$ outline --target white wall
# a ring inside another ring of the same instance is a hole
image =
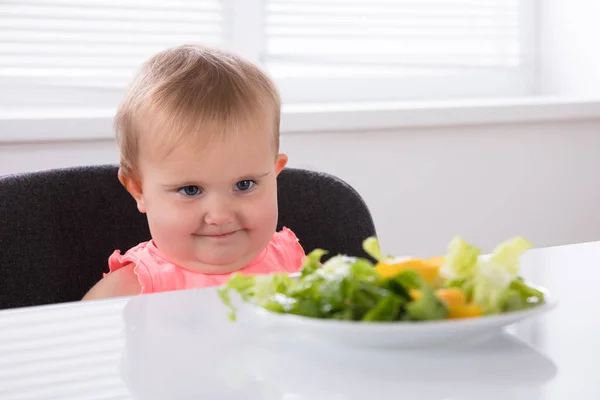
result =
[[[397,254],[435,254],[443,251],[448,241],[456,234],[460,234],[490,250],[496,242],[516,234],[526,235],[538,247],[600,239],[600,120],[549,123],[481,126],[378,132],[284,134],[281,148],[290,155],[290,165],[325,171],[339,176],[354,186],[365,198],[373,214],[385,251]],[[0,174],[76,165],[117,162],[117,150],[112,141],[0,145]]]

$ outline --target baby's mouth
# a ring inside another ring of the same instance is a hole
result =
[[[220,240],[229,238],[236,234],[238,231],[236,230],[234,231],[223,232],[221,233],[200,234],[196,235],[198,236],[210,239]]]

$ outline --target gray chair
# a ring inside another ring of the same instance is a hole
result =
[[[60,169],[0,177],[0,309],[77,301],[107,272],[107,258],[116,248],[124,251],[142,241],[148,240],[150,236],[145,216],[137,211],[134,201],[118,181],[116,165],[95,166]],[[298,169],[287,168],[278,177],[279,227],[286,226],[295,232],[307,253],[317,247],[328,249],[330,256],[340,253],[366,257],[361,248],[363,239],[376,234],[371,215],[361,196],[346,183],[330,175]]]

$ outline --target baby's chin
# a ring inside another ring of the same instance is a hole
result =
[[[247,256],[234,259],[226,259],[222,258],[195,260],[183,263],[182,267],[188,270],[195,272],[214,275],[223,274],[227,274],[235,272],[243,268],[251,262],[253,258],[251,254]]]
[[[194,272],[212,275],[227,274],[235,272],[243,268],[245,265],[237,265],[233,264],[229,265],[222,265],[200,264],[193,264],[184,266],[182,267],[186,269]]]

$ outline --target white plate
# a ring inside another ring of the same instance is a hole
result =
[[[417,347],[447,344],[452,342],[487,338],[488,334],[495,334],[503,328],[547,311],[555,307],[557,303],[549,294],[546,289],[538,287],[545,295],[545,303],[527,310],[511,312],[497,315],[465,319],[415,322],[388,322],[372,323],[319,319],[286,314],[273,313],[259,307],[248,304],[240,307],[240,322],[256,328],[266,328],[269,333],[299,336],[308,339],[358,347]]]

